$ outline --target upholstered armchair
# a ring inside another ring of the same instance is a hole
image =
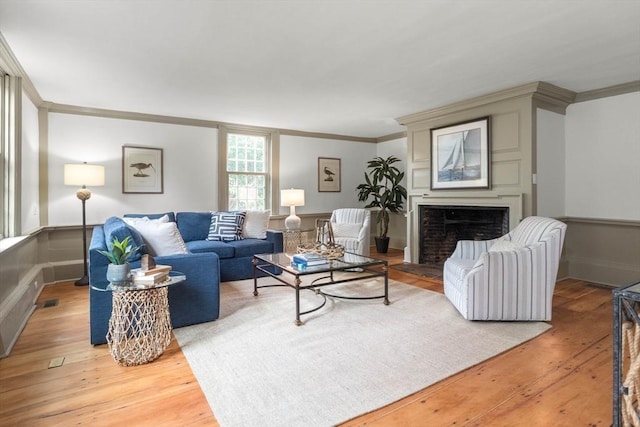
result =
[[[531,216],[526,218],[508,234],[497,239],[482,241],[459,241],[454,252],[444,265],[444,293],[466,320],[493,320],[536,321],[551,320],[552,312],[552,300],[566,228],[565,223],[549,218]]]
[[[369,210],[353,208],[334,209],[330,220],[333,232],[335,243],[344,246],[345,251],[362,255],[368,256],[370,252],[370,221],[371,215]]]

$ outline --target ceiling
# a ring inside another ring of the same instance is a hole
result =
[[[0,31],[42,98],[53,103],[261,126],[364,137],[378,137],[404,131],[395,118],[530,82],[542,80],[578,93],[640,80],[640,0],[423,0],[284,0],[280,1],[260,0],[0,0]]]

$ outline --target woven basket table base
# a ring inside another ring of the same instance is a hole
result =
[[[107,337],[108,346],[111,354],[117,363],[124,366],[133,366],[150,362],[158,358],[168,346],[171,340],[171,326],[167,295],[168,295],[167,287],[139,290],[128,290],[114,291],[112,297],[113,305]]]

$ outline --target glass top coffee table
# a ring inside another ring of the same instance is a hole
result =
[[[295,324],[298,326],[302,325],[301,316],[314,312],[322,308],[326,303],[326,297],[356,300],[382,299],[385,305],[389,305],[388,292],[388,265],[387,261],[350,253],[345,253],[340,259],[330,260],[325,264],[302,268],[298,268],[292,265],[292,256],[284,253],[254,255],[253,264],[254,296],[258,296],[258,289],[279,286],[286,286],[295,290],[296,310]],[[343,296],[329,293],[321,289],[328,286],[357,281],[377,277],[384,277],[383,294],[371,296]],[[312,290],[323,298],[322,303],[317,307],[301,312],[300,305],[300,290]],[[274,284],[258,285],[258,272],[262,272],[268,277],[275,279],[280,283]],[[302,284],[302,277],[311,275],[320,275],[307,284]],[[336,278],[336,272],[349,272],[349,274],[341,274]],[[282,270],[282,274],[276,275],[273,270]]]

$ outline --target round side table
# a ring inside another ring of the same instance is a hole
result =
[[[97,291],[112,291],[112,310],[108,332],[106,337],[110,353],[116,362],[123,366],[133,366],[151,362],[158,358],[170,344],[171,338],[171,323],[168,302],[168,287],[172,285],[186,280],[186,276],[181,272],[171,271],[170,280],[164,283],[150,287],[139,287],[131,283],[120,285],[109,284],[106,289],[94,287]]]

